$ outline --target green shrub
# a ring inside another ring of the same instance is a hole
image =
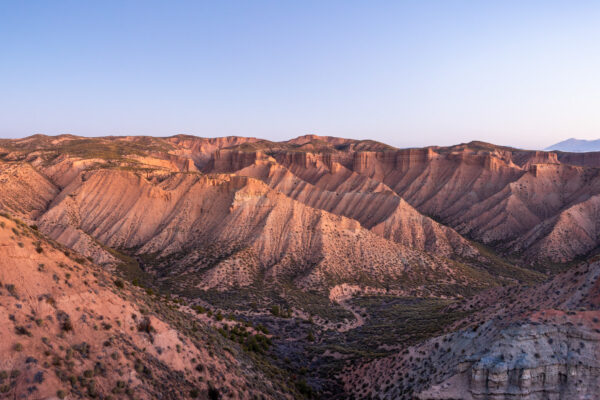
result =
[[[313,392],[312,388],[308,385],[304,379],[300,379],[302,380],[298,380],[295,384],[296,388],[300,393],[306,397],[312,397],[313,393]]]
[[[194,305],[196,306],[192,306],[192,310],[193,309],[197,312],[195,313],[201,314],[206,312],[206,310],[203,306],[199,305]]]

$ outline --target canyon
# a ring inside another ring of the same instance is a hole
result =
[[[309,135],[282,142],[242,137],[205,138],[182,135],[161,138],[138,136],[88,138],[69,135],[53,136],[37,135],[22,139],[0,140],[0,273],[4,346],[2,371],[21,371],[19,376],[0,378],[0,396],[52,398],[60,389],[67,398],[111,397],[162,398],[296,398],[549,399],[592,398],[599,388],[598,337],[600,263],[596,258],[600,242],[600,154],[525,150],[475,142],[446,147],[399,149],[379,142]],[[74,329],[62,330],[67,315]],[[87,343],[85,355],[76,350]]]

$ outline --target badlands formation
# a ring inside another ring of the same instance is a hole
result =
[[[598,286],[600,265],[595,259],[600,240],[600,154],[529,151],[476,142],[448,147],[397,149],[382,143],[310,135],[283,142],[237,137],[207,139],[192,136],[91,138],[37,135],[23,139],[0,140],[0,305],[1,331],[0,397],[18,398],[249,398],[552,399],[593,398],[600,388]]]

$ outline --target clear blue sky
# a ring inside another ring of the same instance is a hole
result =
[[[379,140],[399,147],[457,143],[475,139],[536,149],[570,137],[600,138],[600,2],[568,1],[285,1],[18,1],[0,0],[0,137],[21,137],[37,133],[54,134],[69,133],[87,136],[141,134],[164,136],[183,133],[205,136],[241,135],[283,140],[307,133]]]

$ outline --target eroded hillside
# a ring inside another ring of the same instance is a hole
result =
[[[553,274],[596,254],[600,238],[597,223],[600,182],[598,155],[518,150],[477,142],[449,147],[397,149],[382,143],[310,135],[283,142],[237,137],[207,139],[192,136],[83,138],[69,135],[53,137],[38,135],[23,139],[0,141],[0,209],[16,217],[3,220],[6,258],[0,270],[5,298],[3,305],[6,369],[24,374],[3,379],[0,388],[11,394],[38,393],[41,398],[53,396],[58,389],[77,397],[135,392],[136,398],[153,398],[161,390],[173,398],[216,395],[245,399],[248,392],[270,398],[339,396],[398,398],[502,398],[515,393],[521,398],[584,397],[597,390],[596,341],[596,264],[575,268],[550,280]],[[65,320],[73,324],[73,330],[63,330]]]
[[[88,260],[56,243],[48,240],[36,230],[3,214],[0,218],[0,336],[2,340],[0,344],[0,398],[95,398],[124,397],[144,399],[165,398],[247,398],[251,393],[272,398],[293,397],[295,392],[285,393],[286,389],[264,375],[242,351],[223,339],[203,322],[169,305],[97,267]]]
[[[356,398],[419,399],[544,399],[548,398],[577,399],[595,398],[600,386],[600,363],[597,358],[600,350],[600,262],[594,261],[574,268],[541,285],[532,288],[522,286],[502,288],[479,294],[468,301],[451,305],[447,312],[478,310],[446,327],[449,333],[426,341],[416,346],[406,348],[400,353],[352,368],[343,375],[348,395]]]

